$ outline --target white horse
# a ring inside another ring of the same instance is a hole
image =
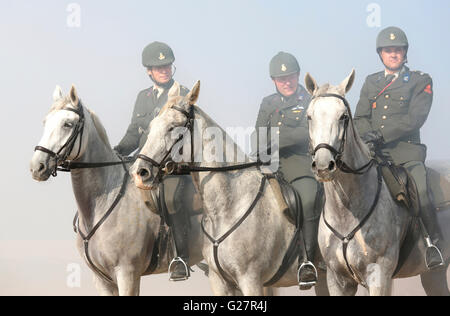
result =
[[[255,166],[233,171],[228,169],[230,164],[217,161],[217,152],[234,154],[238,157],[244,156],[237,146],[216,123],[203,112],[199,107],[194,105],[199,95],[199,81],[186,97],[171,98],[151,124],[150,133],[138,159],[131,169],[136,185],[145,190],[153,189],[166,169],[176,170],[170,163],[171,150],[178,144],[180,137],[173,138],[172,131],[178,127],[190,127],[191,134],[196,127],[200,135],[207,135],[213,130],[218,132],[208,139],[202,137],[203,143],[191,142],[191,149],[183,147],[183,151],[190,152],[192,157],[202,157],[207,163],[185,161],[189,165],[187,170],[191,173],[202,200],[204,213],[204,230],[209,238],[204,238],[203,255],[208,264],[210,284],[215,295],[263,295],[265,287],[278,271],[296,229],[284,215],[276,198],[276,193],[263,174]],[[287,267],[287,271],[270,287],[282,287],[298,285],[297,274],[297,261],[295,256]],[[324,271],[320,271],[316,294],[327,295]],[[297,250],[298,242],[294,246]]]
[[[428,271],[423,258],[424,243],[416,228],[412,248],[403,265],[398,266],[402,243],[407,235],[410,223],[414,221],[409,210],[402,206],[392,198],[381,176],[377,163],[373,163],[368,147],[363,143],[354,127],[349,106],[344,96],[350,89],[354,80],[354,71],[338,86],[325,85],[319,88],[313,78],[307,73],[305,80],[306,86],[313,98],[307,113],[309,121],[311,147],[314,153],[313,162],[313,170],[318,180],[324,183],[326,201],[319,225],[319,246],[327,266],[327,278],[330,295],[355,295],[359,283],[367,288],[370,295],[390,295],[393,277],[400,278],[420,275],[426,293],[430,295],[449,295],[446,275],[449,259],[449,237],[450,213],[447,209],[438,213],[438,221],[444,234],[443,254],[446,265],[438,269]]]
[[[57,167],[62,163],[71,170],[72,185],[78,207],[79,229],[77,240],[78,250],[94,273],[94,281],[97,289],[101,295],[139,295],[140,279],[142,275],[161,273],[167,273],[170,253],[169,247],[161,247],[157,241],[164,240],[167,236],[159,235],[161,219],[155,212],[153,200],[143,200],[140,192],[132,182],[128,181],[130,177],[125,165],[112,150],[105,131],[96,115],[81,104],[73,85],[68,96],[64,97],[60,88],[56,88],[53,95],[54,103],[45,119],[43,135],[32,158],[30,165],[32,176],[36,181],[46,181],[51,174],[56,175]],[[192,226],[190,240],[191,264],[195,264],[202,260],[200,248],[203,236],[200,229],[199,216],[191,217]],[[115,165],[109,164],[102,166],[103,162],[115,162]]]

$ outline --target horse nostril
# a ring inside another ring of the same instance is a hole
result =
[[[334,171],[336,167],[336,165],[334,161],[331,161],[329,164],[328,168],[330,171]]]
[[[317,167],[317,165],[315,161],[313,161],[312,164],[312,168],[314,171]]]
[[[45,167],[43,163],[40,163],[38,171],[39,172],[43,171],[45,168]]]

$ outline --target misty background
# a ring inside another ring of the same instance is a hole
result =
[[[432,75],[434,83],[434,100],[430,115],[422,130],[422,142],[428,145],[428,160],[450,160],[450,145],[447,137],[450,133],[450,75],[450,43],[448,39],[450,1],[386,1],[355,0],[339,1],[236,0],[92,1],[67,1],[55,0],[33,1],[1,0],[0,5],[0,100],[2,112],[0,123],[2,177],[0,183],[2,203],[0,209],[0,295],[96,295],[90,271],[76,250],[72,222],[76,209],[69,175],[61,173],[47,182],[39,183],[32,180],[29,170],[29,162],[43,131],[42,122],[52,103],[52,93],[58,83],[67,95],[71,84],[75,84],[85,105],[97,113],[106,129],[112,145],[116,145],[126,132],[138,92],[152,85],[141,63],[141,52],[146,45],[154,41],[166,42],[174,50],[177,70],[175,79],[190,89],[197,80],[201,80],[200,106],[223,128],[254,126],[261,99],[275,91],[269,76],[269,60],[281,50],[296,55],[301,67],[301,84],[307,71],[321,84],[328,82],[338,85],[355,67],[357,80],[347,97],[354,111],[365,76],[383,69],[375,50],[376,36],[382,28],[393,25],[402,28],[407,34],[410,44],[408,56],[410,70],[420,70]],[[142,279],[141,295],[212,295],[208,281],[199,271],[187,282],[169,283],[167,275],[149,276]],[[395,295],[423,295],[418,278],[397,281],[394,291]],[[283,294],[298,295],[305,294],[294,288],[282,290]],[[81,277],[81,282],[71,282],[75,272]]]

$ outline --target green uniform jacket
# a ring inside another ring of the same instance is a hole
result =
[[[139,93],[136,101],[132,117],[131,122],[124,137],[114,149],[122,155],[129,155],[137,149],[142,149],[147,139],[149,131],[149,123],[158,115],[160,110],[165,104],[167,102],[169,89],[165,89],[159,98],[156,97],[158,90],[151,87],[144,90]],[[180,95],[183,96],[187,95],[189,91],[186,87],[180,85]]]
[[[427,119],[433,99],[432,80],[429,75],[418,71],[411,71],[405,66],[395,81],[383,91],[386,86],[384,71],[373,74],[368,76],[362,88],[354,119],[357,128],[361,136],[370,131],[379,131],[383,135],[384,141],[382,148],[383,153],[389,155],[396,164],[402,164],[411,161],[425,161],[426,155],[426,146],[421,144],[420,129]]]
[[[310,102],[311,97],[303,86],[299,85],[296,93],[292,96],[287,98],[278,93],[273,94],[263,99],[259,112],[256,124],[257,135],[259,135],[258,128],[263,127],[278,127],[279,137],[280,161],[281,169],[285,177],[289,182],[298,177],[306,175],[312,175],[311,168],[311,158],[308,153],[309,145],[309,137],[308,122],[306,116],[306,111]],[[269,136],[270,138],[270,129],[268,131]]]

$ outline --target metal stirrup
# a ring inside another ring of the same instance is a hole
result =
[[[184,266],[185,270],[185,277],[183,278],[175,279],[171,277],[168,279],[171,281],[179,281],[186,280],[188,279],[190,275],[189,268],[186,262],[180,257],[176,257],[175,259],[174,257],[170,264],[168,269],[168,273],[171,274],[171,268],[173,264],[177,262],[181,262]]]
[[[312,262],[310,261],[304,261],[300,266],[297,273],[297,278],[299,286],[315,286],[317,282],[318,277],[318,273],[316,268]],[[312,268],[315,274],[315,281],[303,282],[300,281],[300,272],[304,267],[308,267],[307,266],[313,267]]]
[[[430,237],[429,236],[425,238],[427,249],[434,249],[438,254],[440,258],[440,262],[439,264],[434,266],[430,266],[430,264],[427,259],[427,255],[425,255],[425,262],[428,269],[439,267],[444,265],[444,262],[442,254],[440,250],[437,246],[433,244]]]

